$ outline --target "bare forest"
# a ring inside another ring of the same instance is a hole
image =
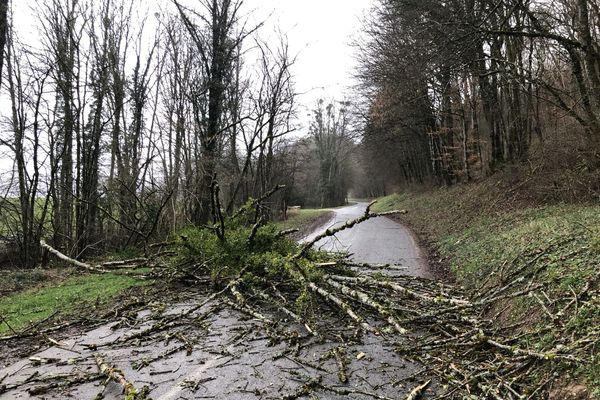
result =
[[[83,398],[129,400],[201,398],[230,399],[396,399],[591,400],[600,398],[600,203],[600,0],[330,0],[324,1],[262,0],[0,0],[0,398]]]
[[[211,186],[216,181],[227,213],[278,184],[287,188],[271,200],[269,218],[281,218],[288,205],[332,206],[344,204],[349,191],[363,197],[388,194],[407,185],[448,185],[480,179],[511,165],[553,164],[559,170],[584,170],[579,187],[559,187],[568,196],[595,197],[596,185],[600,76],[597,23],[599,9],[593,1],[536,2],[532,1],[380,1],[365,18],[363,39],[355,43],[359,59],[357,101],[323,100],[314,105],[310,122],[300,130],[293,69],[297,55],[290,51],[285,35],[268,42],[261,38],[261,23],[252,24],[240,2],[207,2],[194,9],[175,2],[159,15],[135,15],[136,1],[54,1],[43,2],[34,15],[42,38],[40,43],[27,43],[5,10],[2,41],[3,157],[1,220],[3,241],[19,248],[10,261],[29,266],[40,262],[39,240],[45,237],[71,256],[83,256],[145,243],[189,224],[204,225],[212,217]]]
[[[565,170],[595,172],[598,168],[598,120],[600,93],[598,2],[591,0],[529,1],[515,0],[401,1],[383,0],[368,17],[365,39],[356,45],[361,49],[360,86],[367,100],[364,112],[363,159],[367,176],[376,177],[362,187],[365,194],[381,195],[403,185],[448,185],[475,180],[490,175],[511,165],[530,164],[532,169],[550,165],[552,176],[562,175]],[[574,172],[581,181],[580,188],[558,187],[572,198],[597,198],[598,180],[595,174],[589,180]]]
[[[266,218],[281,218],[288,204],[327,206],[344,204],[348,187],[343,163],[352,144],[349,110],[334,111],[334,101],[316,104],[304,140],[290,138],[297,130],[297,106],[292,69],[296,58],[282,33],[268,42],[262,39],[261,21],[253,25],[241,1],[203,1],[191,7],[175,1],[165,5],[165,12],[148,15],[139,12],[140,2],[133,0],[81,1],[52,0],[38,3],[32,15],[42,40],[30,43],[13,24],[4,4],[2,92],[3,106],[1,147],[5,167],[1,175],[0,228],[7,262],[33,267],[42,261],[39,240],[44,239],[65,253],[77,258],[144,245],[188,225],[204,226],[214,217],[214,191],[218,190],[221,206],[229,214],[252,197],[256,198],[279,184],[287,187],[270,201]]]

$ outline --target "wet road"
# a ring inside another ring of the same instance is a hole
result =
[[[283,398],[366,399],[375,397],[393,399],[403,398],[416,384],[412,377],[423,367],[399,357],[394,350],[397,343],[372,334],[366,334],[359,340],[352,339],[351,334],[357,328],[350,326],[333,327],[340,342],[308,339],[301,347],[287,340],[275,342],[265,332],[261,323],[214,300],[190,313],[189,310],[206,299],[206,295],[190,293],[189,298],[181,303],[142,311],[133,316],[71,337],[32,356],[6,366],[0,361],[0,399],[92,399],[101,394],[104,400],[123,399],[120,388],[117,384],[99,379],[95,356],[100,356],[120,371],[138,388],[148,386],[150,398],[163,400],[204,398],[219,399],[279,399]],[[426,265],[410,232],[400,225],[386,218],[376,218],[324,241],[317,246],[330,251],[350,251],[357,262],[393,264],[384,270],[363,270],[365,274],[386,271],[391,275],[399,273],[426,276]],[[336,225],[364,214],[365,203],[335,210],[335,216],[324,228]],[[178,315],[187,322],[156,333],[131,340],[125,340],[161,323],[168,315]],[[342,384],[338,379],[338,363],[331,355],[334,349],[343,349],[347,361],[349,381]],[[319,381],[322,386],[313,388],[306,397],[299,395],[310,380]],[[300,335],[309,337],[301,326],[292,326]]]
[[[334,237],[326,238],[317,243],[316,248],[332,252],[349,252],[353,260],[360,263],[385,264],[390,264],[389,273],[401,273],[409,275],[430,278],[429,274],[426,259],[419,247],[413,234],[404,226],[386,217],[378,217],[366,221],[348,230],[340,232]],[[302,240],[309,241],[327,229],[339,226],[350,220],[363,216],[368,203],[358,203],[358,204],[333,210],[335,213],[333,218],[313,233]]]

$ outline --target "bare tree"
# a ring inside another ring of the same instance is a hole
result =
[[[42,236],[49,207],[48,197],[45,201],[40,201],[38,196],[44,178],[42,174],[46,158],[42,149],[43,138],[42,134],[44,122],[43,112],[47,107],[44,97],[47,87],[50,70],[36,65],[37,60],[27,53],[17,49],[11,35],[9,35],[7,57],[8,92],[10,97],[11,111],[11,126],[14,136],[11,142],[2,140],[0,143],[7,145],[12,152],[17,176],[19,205],[16,215],[16,219],[19,223],[13,234],[17,241],[20,258],[19,263],[23,266],[35,266],[39,259],[39,241]],[[54,165],[50,168],[55,169]]]
[[[0,86],[2,82],[2,74],[4,62],[4,54],[6,43],[8,28],[8,18],[9,0],[0,0]]]
[[[82,73],[81,58],[81,43],[85,24],[84,11],[78,1],[72,0],[65,2],[53,0],[42,10],[43,26],[43,31],[46,37],[45,41],[47,65],[53,65],[52,72],[52,78],[56,88],[56,100],[57,124],[52,159],[60,166],[52,180],[56,182],[52,192],[53,205],[54,245],[70,254],[75,248],[75,238],[73,234],[74,214],[73,210],[75,187],[75,175],[74,162],[78,161],[80,154],[74,152],[75,142],[79,143],[81,136],[81,122],[83,102],[82,87],[79,81]]]
[[[289,53],[289,48],[286,37],[280,34],[278,46],[274,49],[263,41],[258,40],[256,46],[260,56],[257,71],[260,78],[260,83],[254,91],[250,91],[251,101],[251,119],[253,123],[250,129],[243,129],[245,150],[243,167],[239,170],[230,197],[227,209],[231,212],[235,206],[240,204],[238,196],[243,185],[247,183],[249,172],[254,176],[251,186],[242,197],[257,196],[268,191],[273,187],[280,184],[277,180],[282,178],[281,173],[275,169],[277,145],[284,137],[295,129],[291,121],[294,116],[296,96],[292,79],[291,69],[296,60]],[[271,201],[275,203],[283,199],[277,196],[272,196]]]
[[[43,237],[69,257],[88,257],[100,251],[138,246],[190,223],[200,226],[219,213],[215,177],[226,180],[225,205],[231,211],[252,196],[257,197],[283,180],[288,182],[285,137],[293,128],[295,96],[290,68],[294,62],[284,36],[275,47],[257,38],[247,49],[242,44],[259,27],[247,28],[241,13],[242,1],[203,0],[196,11],[174,2],[176,14],[155,15],[159,27],[151,34],[143,29],[147,18],[134,12],[139,0],[53,0],[40,7],[38,17],[43,39],[37,48],[10,42],[5,51],[9,68],[5,75],[12,108],[6,123],[10,132],[0,143],[16,161],[10,182],[2,186],[5,193],[0,208],[11,211],[4,216],[14,227],[10,236],[18,239],[24,256],[23,264],[34,265],[41,260],[37,242]],[[272,210],[284,203],[284,192],[272,197]],[[257,55],[257,62],[248,67],[247,52]]]
[[[197,225],[205,224],[211,214],[211,196],[210,189],[215,178],[218,158],[218,145],[224,131],[224,104],[228,86],[227,77],[232,76],[231,72],[243,41],[252,32],[257,28],[246,30],[241,25],[240,16],[241,0],[199,0],[200,11],[192,11],[181,6],[177,0],[173,0],[200,56],[201,75],[191,93],[195,132],[195,136],[199,139],[201,159],[197,160],[197,178],[194,195],[196,202],[192,215],[192,221]]]
[[[320,207],[338,206],[346,203],[348,191],[348,157],[352,149],[353,132],[349,107],[350,103],[345,101],[340,103],[338,109],[334,103],[325,104],[324,100],[318,100],[317,108],[313,111],[314,117],[310,127],[310,134],[314,141],[319,162]]]
[[[586,152],[597,153],[600,78],[598,64],[598,2],[584,0],[555,2],[464,0],[415,2],[399,0],[381,0],[366,25],[367,41],[359,45],[363,55],[359,72],[363,93],[368,100],[368,112],[365,119],[365,142],[385,155],[385,144],[394,143],[394,154],[401,154],[396,182],[409,183],[432,179],[440,183],[451,184],[495,172],[507,163],[520,162],[527,158],[533,140],[544,141],[542,108],[549,113],[546,117],[555,120],[558,112],[579,124],[589,144]],[[421,162],[430,159],[429,167]],[[395,164],[390,158],[385,164]]]

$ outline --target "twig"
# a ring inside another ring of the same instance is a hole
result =
[[[431,380],[428,381],[416,387],[409,393],[405,399],[406,400],[416,400],[420,398],[426,389],[430,384]]]
[[[132,383],[127,380],[123,374],[123,372],[108,364],[104,359],[104,358],[98,355],[95,355],[94,358],[99,369],[102,374],[106,376],[107,380],[111,380],[115,382],[121,386],[123,391],[124,396],[124,400],[140,400],[146,398],[145,391],[138,391]]]

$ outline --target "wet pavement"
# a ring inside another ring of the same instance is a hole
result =
[[[281,321],[276,336],[260,322],[215,300],[207,301],[207,294],[196,293],[177,304],[166,307],[158,304],[115,322],[55,343],[55,345],[0,370],[0,399],[96,399],[122,399],[121,387],[100,377],[96,360],[97,355],[119,370],[138,390],[146,386],[150,398],[164,400],[209,398],[214,399],[258,399],[305,398],[342,399],[403,398],[418,382],[413,378],[423,367],[400,358],[394,350],[397,338],[365,334],[358,338],[353,336],[356,326],[326,326],[327,316],[323,314],[320,329],[328,329],[328,336],[340,339],[323,341],[312,337],[303,327],[294,325],[275,313],[266,317]],[[350,251],[357,262],[394,264],[390,267],[391,275],[401,273],[424,276],[426,265],[410,232],[400,225],[386,218],[376,218],[318,244],[326,250]],[[367,204],[359,204],[337,210],[329,226],[360,216]],[[339,363],[341,357],[347,367],[348,383],[341,382]]]
[[[349,252],[353,260],[358,263],[389,264],[388,273],[392,274],[397,273],[420,277],[431,278],[428,268],[427,261],[411,231],[404,226],[386,217],[378,217],[366,221],[350,229],[340,232],[333,237],[323,239],[317,243],[315,247],[329,252]],[[332,219],[314,232],[306,237],[301,241],[309,241],[329,228],[334,228],[342,225],[347,221],[361,217],[364,213],[368,204],[363,202],[353,205],[333,210],[335,214]]]

